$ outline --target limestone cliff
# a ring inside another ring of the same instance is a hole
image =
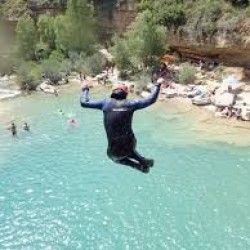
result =
[[[235,66],[241,66],[245,67],[250,68],[250,19],[246,19],[237,23],[234,29],[226,31],[220,30],[213,36],[209,37],[200,37],[195,39],[192,34],[184,29],[177,34],[170,33],[169,38],[170,48],[179,53],[181,56],[189,58],[207,58],[217,62],[221,62],[226,65]]]
[[[192,10],[187,18],[188,22],[173,32],[169,32],[168,41],[172,50],[178,52],[181,56],[191,58],[203,58],[210,59],[217,62],[221,62],[227,65],[250,67],[250,18],[246,18],[237,12],[234,12],[234,16],[228,18],[223,11],[215,22],[205,23],[210,25],[205,28],[210,32],[212,31],[211,35],[204,34],[202,29],[199,25],[200,20],[204,19],[201,14],[200,18],[196,22],[192,19],[193,4],[203,1],[187,1],[191,3]],[[93,0],[97,21],[99,25],[99,32],[103,37],[110,38],[116,32],[123,33],[135,18],[137,13],[135,0]],[[17,17],[26,11],[30,11],[36,15],[47,13],[57,14],[66,9],[67,0],[10,0],[6,1],[0,0],[1,2],[5,2],[5,16],[11,18]],[[196,16],[199,11],[196,10]]]
[[[99,31],[102,37],[106,38],[110,38],[114,33],[115,32],[121,33],[125,31],[126,29],[131,23],[135,18],[137,13],[136,11],[135,2],[134,0],[93,0],[96,13],[96,16],[99,28]]]

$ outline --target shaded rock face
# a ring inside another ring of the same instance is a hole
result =
[[[120,33],[124,32],[129,25],[133,22],[137,14],[134,0],[93,0],[99,29],[100,36],[108,39],[109,38],[116,32]]]
[[[62,9],[66,8],[67,2],[67,0],[53,0],[43,1],[31,0],[27,0],[27,8],[36,11],[36,10],[45,9]]]
[[[65,11],[67,4],[67,0],[58,0],[42,1],[32,0],[28,0],[27,3],[27,9],[31,11],[33,17],[35,18],[39,15],[44,14],[50,14],[54,15],[62,13],[64,11]]]
[[[250,49],[242,48],[238,47],[221,47],[216,45],[206,44],[197,44],[197,45],[185,43],[184,41],[182,42],[176,42],[176,41],[171,43],[170,48],[177,52],[183,57],[198,59],[209,59],[209,60],[217,62],[222,63],[227,66],[236,66],[250,68]]]
[[[93,0],[94,7],[95,11],[95,15],[97,19],[98,28],[98,32],[102,38],[106,38],[104,37],[110,38],[116,32],[120,33],[125,31],[126,29],[131,23],[135,19],[137,12],[136,14],[135,1],[133,0]],[[31,0],[27,0],[27,7],[32,13],[34,18],[42,14],[48,13],[54,15],[58,14],[66,10],[67,4],[67,0],[51,0],[45,1]]]
[[[191,58],[198,59],[207,59],[215,62],[222,63],[227,66],[232,66],[245,67],[250,69],[250,29],[249,31],[250,24],[250,20],[246,20],[243,24],[239,24],[238,29],[228,33],[218,32],[214,37],[210,38],[205,38],[197,40],[193,39],[191,34],[186,33],[178,34],[170,34],[169,39],[170,44],[170,48],[180,54],[181,57]]]

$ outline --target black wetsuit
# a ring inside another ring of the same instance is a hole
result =
[[[155,86],[150,95],[146,98],[135,100],[119,100],[112,98],[108,99],[96,100],[92,100],[90,101],[88,96],[89,92],[87,88],[82,90],[81,103],[82,107],[98,109],[102,110],[104,113],[104,124],[107,135],[108,143],[107,155],[114,161],[118,163],[128,165],[144,172],[148,171],[150,165],[153,166],[153,161],[143,157],[135,150],[136,146],[136,140],[132,128],[132,123],[133,115],[134,111],[147,107],[155,102],[158,96],[160,89],[160,85]]]

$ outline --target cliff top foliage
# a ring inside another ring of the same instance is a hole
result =
[[[204,37],[211,37],[218,32],[225,33],[229,33],[235,30],[246,18],[250,18],[250,0],[156,0],[134,0],[138,7],[138,12],[142,12],[149,9],[156,18],[158,23],[164,26],[169,30],[179,33],[183,33],[191,34],[196,39],[201,39]],[[3,15],[8,18],[15,19],[30,11],[42,8],[56,8],[60,9],[65,8],[68,0],[0,0],[0,8]],[[95,7],[100,6],[103,11],[105,11],[105,6],[115,8],[122,3],[130,2],[133,0],[107,0],[103,1],[99,0],[88,0],[88,2],[93,2]]]
[[[49,8],[47,9],[53,8],[60,9],[65,8],[67,4],[67,0],[0,0],[0,8],[3,16],[9,19],[16,19],[20,17],[27,12],[31,10],[36,10],[40,8]]]
[[[0,0],[0,7],[1,11],[5,17],[12,19],[14,19],[18,18],[23,15],[26,11],[33,10],[31,11],[36,11],[40,9],[54,9],[52,8],[59,9],[66,9],[67,4],[67,0]],[[106,1],[98,0],[88,0],[88,2],[92,3],[96,6],[101,6],[101,8],[105,11],[110,11],[115,8],[119,5],[122,4],[128,0],[104,0]]]
[[[158,23],[165,26],[167,30],[175,32],[177,34],[186,34],[190,35],[192,39],[198,40],[202,40],[213,37],[216,33],[229,34],[235,32],[237,28],[240,33],[242,24],[250,17],[250,0],[156,0],[158,1],[150,0],[137,0],[138,6],[138,11],[142,12],[149,9],[157,19]]]

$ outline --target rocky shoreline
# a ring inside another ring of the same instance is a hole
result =
[[[166,79],[166,84],[163,85],[161,90],[160,99],[164,100],[167,99],[183,99],[187,105],[190,104],[201,107],[214,113],[216,117],[230,118],[234,118],[245,121],[250,121],[250,89],[249,80],[244,77],[241,68],[235,68],[229,67],[225,69],[225,73],[219,80],[214,71],[210,72],[203,71],[198,67],[196,67],[197,72],[195,76],[196,80],[191,84],[184,85],[176,82],[169,78]],[[147,96],[152,88],[152,84],[148,84],[147,88],[142,93],[143,97]],[[180,66],[170,65],[171,69],[178,72]]]
[[[209,77],[201,84],[199,84],[204,78],[204,72],[202,76],[199,71],[198,73],[197,80],[198,84],[186,85],[183,85],[172,82],[167,86],[162,86],[160,97],[160,100],[172,100],[183,104],[184,105],[194,105],[199,106],[198,109],[203,109],[218,117],[222,117],[226,118],[237,117],[235,113],[231,116],[223,115],[223,110],[230,108],[232,109],[242,109],[244,103],[248,108],[250,105],[250,87],[247,82],[242,80],[238,74],[230,74],[235,77],[235,83],[230,82],[230,83],[219,82],[218,80],[212,79]],[[8,77],[4,77],[0,78],[0,100],[1,100],[18,96],[22,94],[15,83],[17,77],[13,76]],[[121,81],[118,77],[119,73],[115,68],[113,74],[107,73],[107,79],[111,85],[119,82],[128,85],[134,85],[134,82],[128,81]],[[77,84],[76,83],[80,85],[81,81],[77,73],[68,76],[69,83]],[[45,85],[48,86],[49,91],[45,91],[41,88],[44,84],[43,82],[38,89],[46,93],[53,93],[57,92],[59,86]],[[87,77],[88,81],[92,82],[94,86],[97,85],[103,85],[99,83],[98,75],[94,78]],[[144,97],[148,95],[153,84],[148,84],[147,89],[141,92],[140,96]],[[246,120],[250,120],[250,111],[249,113]],[[231,86],[231,91],[229,94],[228,86]],[[194,100],[199,100],[200,103],[195,103]],[[205,100],[205,104],[201,102]],[[175,64],[174,67],[178,67]],[[210,74],[205,74],[206,76]]]
[[[22,92],[20,91],[16,85],[15,80],[16,82],[16,77],[14,76],[3,76],[5,77],[0,77],[0,100],[8,99],[11,98],[19,96]]]

